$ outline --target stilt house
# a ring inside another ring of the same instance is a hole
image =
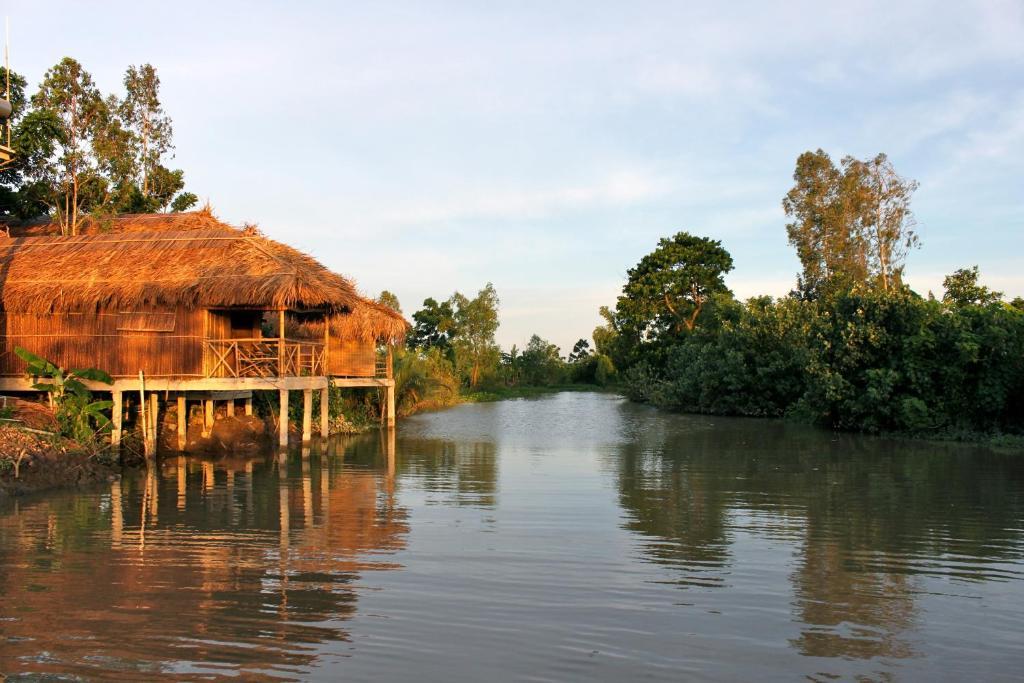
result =
[[[9,237],[0,236],[0,390],[25,390],[29,385],[23,362],[13,352],[19,346],[65,367],[96,367],[116,378],[112,393],[117,404],[121,392],[138,390],[170,392],[187,401],[190,392],[244,392],[256,389],[279,389],[285,402],[288,390],[326,391],[328,379],[345,386],[384,387],[393,406],[393,390],[388,349],[403,337],[408,325],[399,313],[362,297],[352,283],[301,252],[265,237],[253,227],[239,229],[225,225],[207,210],[187,213],[132,215],[103,220],[87,220],[78,236],[62,236],[55,224],[41,223],[11,227]],[[115,409],[115,430],[121,421]]]

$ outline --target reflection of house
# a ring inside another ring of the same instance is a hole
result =
[[[36,224],[11,228],[12,238],[0,238],[0,302],[2,317],[0,360],[0,390],[28,390],[24,365],[12,351],[19,345],[64,367],[98,367],[116,378],[113,395],[118,406],[124,391],[138,392],[141,370],[147,390],[176,393],[180,408],[194,391],[250,392],[255,389],[281,390],[283,403],[289,390],[303,390],[306,401],[305,436],[309,431],[312,390],[326,391],[329,376],[344,386],[384,386],[393,405],[393,382],[388,362],[378,361],[377,346],[398,342],[408,326],[398,313],[360,296],[351,283],[297,250],[266,238],[253,228],[237,229],[220,222],[206,210],[193,213],[138,215],[86,222],[80,236],[62,237],[54,224]]]
[[[7,554],[0,577],[0,671],[15,661],[25,674],[62,674],[85,679],[102,678],[117,670],[133,681],[180,676],[182,661],[196,667],[190,677],[236,675],[246,680],[273,680],[287,672],[291,678],[315,663],[324,644],[349,640],[347,621],[357,613],[360,580],[368,572],[400,568],[392,554],[404,548],[408,531],[407,512],[395,502],[393,473],[382,464],[350,470],[323,456],[282,463],[272,460],[168,458],[141,477],[115,481],[100,505],[82,505],[79,498],[45,498],[0,518],[0,546]],[[42,556],[61,558],[45,565],[53,571],[40,571],[37,563]]]

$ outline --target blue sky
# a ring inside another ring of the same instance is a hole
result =
[[[425,297],[475,291],[492,280],[503,302],[499,343],[522,345],[533,331],[568,349],[576,338],[590,336],[600,304],[613,303],[627,270],[662,237],[683,229],[722,240],[737,264],[727,281],[739,297],[787,292],[799,266],[786,240],[781,205],[798,153],[821,147],[837,158],[887,152],[900,173],[921,182],[914,202],[923,248],[909,255],[907,278],[919,291],[940,290],[942,276],[961,266],[979,264],[985,282],[1012,295],[1024,295],[1024,1],[982,2],[601,3],[597,2],[230,3],[55,3],[36,1],[2,3],[12,25],[12,67],[36,83],[47,67],[69,54],[82,62],[106,92],[118,90],[125,66],[150,61],[162,76],[164,104],[176,124],[176,165],[185,169],[190,187],[230,223],[255,222],[271,237],[294,244],[355,279],[367,294],[393,289],[409,315]]]

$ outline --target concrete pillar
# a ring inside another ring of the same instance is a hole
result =
[[[311,442],[312,418],[312,389],[303,389],[303,411],[302,434],[302,442],[305,444]]]
[[[177,405],[178,449],[183,452],[187,445],[187,427],[188,421],[186,396],[182,393],[177,396]]]
[[[150,430],[151,448],[149,452],[150,457],[155,457],[158,443],[158,433],[160,421],[159,418],[159,398],[157,392],[151,392],[149,398],[148,417],[150,421]]]
[[[246,416],[253,416],[253,399],[250,395],[250,397],[244,399],[244,408]]]
[[[288,446],[288,419],[289,391],[282,388],[279,392],[279,446]]]
[[[235,401],[233,398],[227,399],[226,414],[229,417],[235,417]]]
[[[111,443],[112,447],[119,448],[121,443],[123,426],[123,392],[116,390],[112,392],[112,420]]]
[[[386,388],[387,414],[387,419],[386,423],[389,428],[395,427],[396,423],[395,388],[393,380]]]
[[[203,436],[208,437],[210,436],[214,422],[214,415],[215,405],[213,399],[204,399],[203,403],[204,407],[204,423]]]
[[[320,434],[322,438],[327,438],[329,435],[329,388],[326,387],[320,390]]]

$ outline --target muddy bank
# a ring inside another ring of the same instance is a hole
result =
[[[58,488],[83,486],[113,480],[120,476],[121,469],[116,463],[116,459],[103,454],[93,455],[82,451],[72,442],[52,436],[34,434],[14,427],[0,426],[0,497],[16,496]]]

